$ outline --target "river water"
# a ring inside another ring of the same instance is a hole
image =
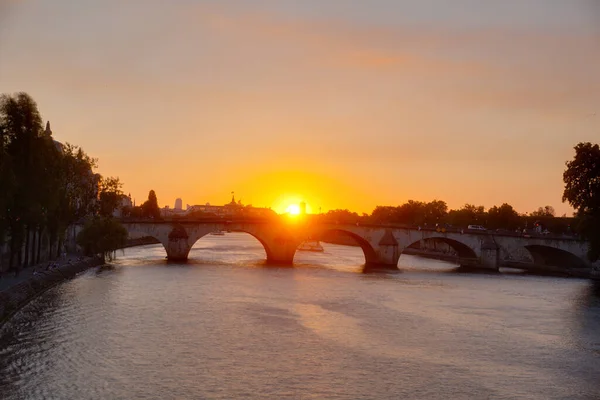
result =
[[[364,258],[359,248],[323,244],[325,253],[297,252],[295,269],[263,266],[265,254],[260,244],[249,235],[229,233],[224,236],[208,236],[197,242],[186,265],[167,264],[160,244],[125,250],[111,268],[90,270],[54,288],[30,303],[2,328],[0,340],[0,399],[411,399],[600,399],[600,289],[585,280],[527,276],[515,274],[487,275],[456,273],[451,264],[402,255],[399,273],[361,273]]]

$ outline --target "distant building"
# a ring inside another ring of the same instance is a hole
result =
[[[182,200],[181,198],[177,198],[175,201],[175,204],[174,209],[180,211],[182,211],[183,210],[182,205]]]
[[[133,204],[130,193],[129,195],[122,195],[121,198],[119,205],[117,206],[113,212],[113,216],[118,218],[123,217],[125,213],[124,214],[124,209],[129,209],[133,208]]]
[[[167,205],[165,207],[161,208],[160,209],[160,213],[162,217],[167,217],[182,216],[187,215],[187,214],[189,210],[185,210],[181,209],[171,208]]]
[[[274,211],[269,208],[262,208],[254,207],[251,205],[243,205],[240,199],[236,202],[235,198],[232,194],[232,200],[228,203],[222,206],[212,205],[209,202],[204,205],[197,205],[189,206],[186,213],[188,215],[195,213],[204,216],[212,216],[225,218],[230,217],[266,217],[276,215]]]

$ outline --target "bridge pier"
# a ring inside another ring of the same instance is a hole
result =
[[[169,234],[167,244],[163,243],[167,253],[167,259],[170,261],[187,261],[191,246],[188,241],[189,236],[186,230],[181,226],[175,226]]]
[[[477,266],[467,265],[466,264],[465,268],[474,268],[482,270],[497,272],[500,270],[500,249],[494,241],[490,240],[485,240],[481,245],[481,255],[479,259],[479,263]]]
[[[167,247],[166,245],[167,259],[170,261],[187,261],[189,253],[192,247],[188,245],[187,239],[181,239],[173,240],[169,240]]]
[[[365,260],[366,262],[365,267],[368,269],[398,270],[398,263],[400,255],[399,246],[398,242],[390,229],[387,229],[383,236],[379,241],[377,246],[374,252],[365,251]]]
[[[365,264],[365,270],[370,271],[368,270],[377,271],[399,271],[397,263],[395,264],[388,263],[382,262],[368,262],[366,263]]]
[[[399,253],[398,246],[381,246],[376,252],[376,258],[367,257],[365,265],[368,268],[380,269],[393,270],[398,270]]]
[[[287,236],[282,235],[274,238],[273,240],[269,240],[261,241],[264,247],[267,255],[267,264],[291,266],[297,249],[301,242],[300,240]]]
[[[491,240],[487,240],[482,243],[481,248],[481,253],[480,264],[482,269],[494,271],[499,271],[500,263],[500,253],[499,248],[497,244]]]

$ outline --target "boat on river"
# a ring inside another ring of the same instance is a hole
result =
[[[218,231],[214,231],[209,234],[211,235],[220,236],[224,236],[225,234],[226,233],[220,230],[216,230]]]
[[[323,252],[324,250],[322,246],[320,244],[318,240],[307,240],[300,245],[297,250],[304,251],[319,252]]]

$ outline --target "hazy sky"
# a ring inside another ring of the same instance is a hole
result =
[[[99,173],[119,176],[139,204],[153,188],[161,205],[172,204],[177,196],[186,204],[224,204],[232,191],[246,203],[280,209],[303,198],[313,210],[343,208],[369,213],[377,205],[397,205],[409,200],[443,199],[453,208],[468,202],[488,207],[507,201],[522,213],[550,203],[561,213],[571,210],[561,202],[563,164],[574,155],[573,146],[580,141],[600,142],[600,2],[593,0],[369,0],[258,0],[254,1],[150,0],[0,0],[0,93],[27,91],[37,102],[44,119],[50,119],[56,140],[77,144],[99,160]]]

